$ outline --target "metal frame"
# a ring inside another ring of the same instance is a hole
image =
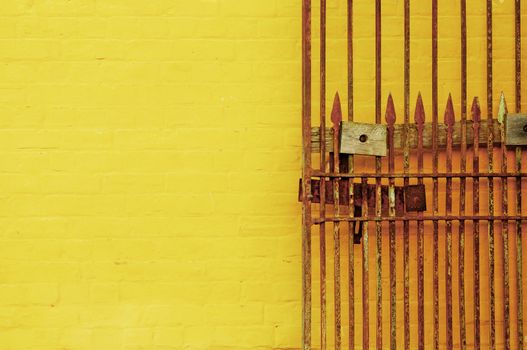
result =
[[[414,123],[410,123],[410,0],[404,0],[404,125],[397,127],[393,98],[389,95],[385,116],[388,133],[388,158],[375,157],[375,172],[355,172],[354,155],[339,155],[339,132],[342,116],[340,97],[335,95],[331,116],[332,128],[328,131],[326,120],[326,0],[320,0],[320,124],[312,129],[311,48],[311,0],[302,0],[302,93],[303,167],[301,189],[302,211],[303,328],[302,345],[305,350],[312,349],[312,226],[319,226],[320,250],[320,350],[328,349],[327,274],[327,225],[333,228],[333,282],[334,350],[342,349],[342,318],[341,239],[347,236],[348,308],[349,349],[356,347],[356,325],[362,325],[362,349],[370,349],[369,308],[369,235],[371,227],[375,227],[375,254],[376,302],[375,313],[376,321],[375,348],[383,348],[383,327],[389,325],[390,349],[397,348],[396,239],[398,223],[402,221],[404,281],[404,349],[410,349],[410,312],[411,286],[416,290],[418,315],[417,348],[424,349],[426,344],[433,344],[434,349],[439,349],[440,311],[439,294],[439,236],[444,235],[446,260],[444,265],[445,283],[445,319],[446,349],[453,349],[454,329],[458,328],[461,349],[467,349],[467,337],[477,350],[482,346],[480,272],[481,254],[480,232],[481,220],[488,223],[489,302],[489,349],[496,349],[495,253],[494,248],[495,233],[501,234],[503,241],[503,291],[504,329],[502,342],[506,350],[511,348],[511,302],[517,311],[516,326],[518,343],[513,348],[523,349],[522,223],[527,217],[522,211],[521,201],[522,179],[527,177],[521,167],[522,147],[514,148],[516,168],[510,173],[506,161],[511,150],[505,143],[506,102],[501,95],[497,123],[493,118],[492,0],[487,0],[487,120],[482,124],[478,97],[472,100],[471,121],[467,121],[467,45],[466,0],[460,0],[461,52],[461,81],[460,122],[456,125],[452,97],[448,97],[444,117],[444,127],[438,123],[438,0],[432,0],[432,117],[431,128],[427,129],[422,97],[418,95],[414,115]],[[424,184],[431,179],[432,207],[428,212],[396,214],[396,184],[401,181],[403,186]],[[432,222],[433,258],[433,339],[425,338],[424,275],[424,250],[425,222]],[[375,7],[375,81],[375,123],[382,124],[381,65],[381,0],[375,0]],[[390,316],[389,323],[383,322],[382,250],[383,236],[383,223],[387,223],[389,240]],[[348,121],[354,120],[353,73],[353,0],[347,0],[348,64]],[[515,58],[516,78],[515,111],[519,113],[521,106],[521,0],[515,0]],[[472,287],[465,284],[465,237],[467,221],[472,224],[474,274]],[[517,290],[517,300],[510,300],[509,222],[515,222],[516,244],[515,274]],[[410,226],[416,222],[417,287],[410,285]],[[355,261],[359,257],[362,263],[362,317],[356,321]],[[480,179],[486,179],[489,194],[488,209],[480,214]],[[457,272],[459,315],[457,324],[453,323],[453,276]],[[452,262],[453,223],[458,223],[458,267],[454,270]],[[423,172],[426,137],[431,139],[432,173]],[[488,171],[482,172],[480,168],[480,138],[486,136]],[[515,184],[514,214],[509,213],[509,199],[506,194],[510,177]],[[466,288],[473,288],[473,315],[466,315]],[[355,257],[356,222],[360,223],[362,255]],[[453,213],[453,181],[459,182],[459,210]],[[374,216],[368,208],[368,184],[375,186]],[[454,170],[452,162],[453,147],[458,144],[461,159],[459,169]],[[469,213],[466,204],[468,178],[472,182],[473,208]],[[382,212],[383,200],[381,188],[388,185],[388,215]],[[355,202],[357,190],[362,191],[361,215],[356,217]],[[500,170],[494,169],[494,145],[500,148]],[[446,196],[444,207],[440,209],[439,190],[444,182]],[[402,149],[403,173],[395,173],[395,163],[400,155]],[[316,202],[311,187],[314,180],[319,181],[319,198]],[[495,208],[494,197],[499,189],[503,199],[501,208]],[[417,156],[417,171],[412,171],[410,165],[411,153]],[[439,167],[439,152],[444,152],[446,159],[444,170]],[[319,168],[312,167],[313,153],[319,153]],[[467,335],[467,320],[474,323],[474,334]],[[410,136],[415,129],[416,147],[410,150]],[[472,169],[467,169],[466,154],[472,155]],[[446,133],[446,141],[440,141],[440,132]],[[399,135],[402,148],[396,147],[396,139]],[[388,164],[388,172],[383,172],[383,162]],[[460,136],[453,135],[459,124]],[[497,221],[501,230],[495,231]],[[470,125],[472,139],[468,138]]]

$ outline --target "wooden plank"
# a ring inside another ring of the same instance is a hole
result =
[[[396,151],[402,152],[403,148],[403,142],[404,124],[395,124],[394,137],[395,147]],[[423,149],[432,149],[432,123],[425,123],[423,134]],[[409,133],[408,140],[410,148],[417,148],[417,128],[414,123],[408,126]],[[312,129],[312,153],[318,153],[320,149],[319,139],[320,131],[319,126]],[[439,148],[446,148],[446,126],[441,123],[438,127],[438,144]],[[461,144],[461,122],[456,122],[454,126],[453,137],[453,146],[458,148]],[[333,132],[331,128],[326,128],[326,151],[333,152],[332,138]],[[467,121],[467,145],[473,145],[473,134],[472,121]],[[488,140],[488,132],[486,128],[481,128],[479,135],[479,144],[486,145]],[[499,130],[493,130],[494,137],[493,139],[495,144],[501,143],[501,136]],[[349,122],[343,122],[344,125]]]
[[[505,137],[506,141],[506,145],[510,145],[521,146],[527,145],[527,114],[510,114],[506,116],[506,133]]]
[[[373,156],[386,156],[387,152],[386,142],[387,130],[385,125],[347,122],[342,123],[340,152],[344,154],[375,155]]]

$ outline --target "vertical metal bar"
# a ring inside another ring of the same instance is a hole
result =
[[[437,174],[438,170],[438,84],[437,80],[438,76],[438,48],[437,44],[438,34],[438,5],[437,0],[432,0],[432,125],[433,173]],[[434,314],[434,349],[439,350],[439,293],[438,270],[438,220],[433,220],[433,284]],[[433,212],[434,216],[438,215],[438,177],[433,177]]]
[[[349,303],[349,348],[354,350],[355,342],[355,319],[354,315],[355,311],[354,284],[354,225],[350,222],[348,226],[348,243],[349,255],[348,259]],[[348,0],[347,27],[348,59],[348,120],[353,122],[353,114],[354,110],[353,101],[353,0]],[[349,216],[354,217],[354,188],[353,179],[349,178]],[[350,155],[348,158],[348,167],[349,173],[354,173],[354,156]]]
[[[461,92],[461,133],[460,162],[460,171],[465,174],[466,172],[467,127],[466,118],[467,120],[467,38],[466,15],[466,0],[461,0]],[[461,219],[459,223],[458,264],[459,286],[459,311],[460,333],[460,346],[461,350],[465,350],[467,341],[466,336],[465,298],[465,281],[464,277],[465,271],[465,221]],[[466,178],[460,178],[460,201],[459,210],[460,216],[464,216],[466,205]]]
[[[523,301],[522,268],[522,247],[521,220],[516,220],[516,241],[517,291],[517,308],[518,316],[517,327],[518,349],[523,349]],[[521,110],[521,0],[515,0],[515,62],[516,84],[516,111],[518,114]],[[516,177],[516,211],[517,215],[521,215],[521,192],[522,190],[521,177]],[[521,174],[521,165],[522,151],[521,147],[516,147],[515,157],[516,159],[516,171]]]
[[[446,306],[446,348],[449,350],[453,349],[452,296],[452,220],[446,220],[446,224],[445,228],[446,234],[445,244],[446,258],[446,274],[445,279],[446,289],[446,298],[445,302]],[[453,129],[455,121],[455,117],[454,112],[451,95],[449,95],[446,109],[444,117],[444,122],[447,127],[446,158],[446,173],[452,173],[452,155],[453,133]],[[449,216],[452,214],[452,178],[448,177],[446,180],[446,215]]]
[[[369,251],[368,247],[369,245],[368,221],[363,222],[362,254],[363,255],[362,268],[362,289],[363,325],[363,349],[369,349],[369,261],[368,263]],[[361,178],[362,190],[362,217],[368,217],[368,201],[366,200],[367,196],[367,190],[368,178]]]
[[[421,220],[418,221],[417,252],[418,272],[418,350],[424,350],[424,301],[424,222]],[[422,173],[423,169],[423,134],[425,118],[424,108],[421,95],[419,92],[414,118],[417,125],[418,139],[417,151],[418,159],[418,174]],[[418,183],[423,185],[423,179],[419,178]],[[422,218],[423,213],[419,212],[417,217]]]
[[[516,111],[518,114],[521,110],[521,0],[515,0],[515,66],[516,88],[515,94],[516,96]]]
[[[396,249],[395,245],[396,241],[396,225],[395,221],[390,221],[389,224],[390,248],[390,276],[391,306],[390,313],[391,319],[390,323],[391,327],[391,334],[390,349],[396,349],[396,292],[396,259],[395,255]],[[388,149],[389,147],[388,174],[391,175],[394,173],[395,163],[394,130],[394,125],[396,117],[392,96],[389,94],[386,112],[386,120],[388,127]],[[394,217],[395,215],[395,180],[393,177],[389,177],[389,216]]]
[[[492,23],[492,0],[487,0],[486,18],[487,20],[487,115],[488,137],[487,149],[488,163],[488,169],[489,173],[493,173],[493,144],[494,140],[493,133],[493,94],[492,90],[493,84],[493,76]],[[495,309],[494,262],[494,220],[488,220],[488,227],[489,255],[489,279],[490,309],[490,321],[489,344],[491,350],[495,349],[496,342],[495,335]],[[493,177],[489,176],[488,181],[488,187],[489,195],[488,199],[489,215],[494,215],[494,181]]]
[[[375,69],[376,74],[375,91],[376,124],[381,124],[381,84],[382,78],[381,73],[381,60],[382,56],[381,47],[381,39],[382,35],[381,28],[381,0],[376,0],[375,11],[375,33],[376,37],[375,44],[375,54],[376,56]],[[382,224],[380,221],[376,221],[376,252],[377,274],[377,315],[376,343],[377,349],[382,349]],[[381,178],[376,178],[376,215],[381,217]],[[381,157],[376,157],[376,174],[381,174],[382,168]]]
[[[335,220],[334,225],[334,299],[335,333],[335,349],[340,350],[341,344],[341,306],[340,283],[340,222]],[[339,134],[340,124],[342,120],[342,115],[339,94],[336,92],[331,117],[333,124],[333,140],[334,150],[333,155],[334,173],[340,173],[339,148]],[[334,202],[334,214],[337,218],[340,216],[340,199],[339,186],[340,178],[336,177],[334,180],[333,188]]]
[[[404,111],[404,131],[403,136],[404,140],[403,145],[404,149],[403,154],[404,172],[409,173],[409,155],[408,130],[410,115],[410,0],[405,0],[404,3]],[[410,222],[405,220],[403,224],[404,238],[404,258],[403,262],[404,272],[404,348],[408,350],[410,346],[410,309],[409,292],[410,288],[409,257],[409,240]],[[404,178],[404,186],[409,185],[409,178]]]
[[[303,182],[304,186],[303,197],[302,224],[302,260],[303,278],[302,282],[303,296],[303,304],[302,311],[303,315],[302,338],[303,350],[311,350],[311,223],[311,145],[311,43],[311,0],[303,0],[302,5],[302,74],[303,78],[302,87],[302,120],[303,142]]]
[[[502,220],[503,253],[503,265],[504,271],[503,277],[504,321],[504,332],[505,340],[504,345],[506,350],[510,350],[510,311],[509,288],[509,249],[508,226],[508,220]],[[501,169],[501,173],[507,173],[507,150],[505,140],[505,117],[507,113],[507,109],[503,92],[501,93],[498,115],[498,119],[500,126],[502,160]],[[501,177],[502,201],[502,216],[508,216],[508,181],[507,177]]]
[[[353,122],[354,106],[353,81],[354,72],[353,59],[353,0],[347,0],[347,6],[348,10],[347,15],[347,38],[348,60],[348,120]]]
[[[522,266],[523,261],[522,256],[522,220],[516,220],[516,238],[517,242],[516,246],[517,286],[517,307],[518,319],[517,323],[518,341],[518,349],[523,349],[524,340],[523,339],[523,289]],[[519,216],[522,212],[521,198],[522,186],[522,179],[519,175],[516,179],[516,214]],[[516,147],[515,154],[516,166],[516,170],[518,174],[522,171],[522,147]]]
[[[326,142],[325,138],[326,116],[326,0],[321,0],[320,5],[320,170],[325,173],[326,165]],[[327,322],[326,299],[326,223],[323,221],[320,225],[320,293],[321,315],[321,327],[320,331],[321,341],[321,350],[326,350],[327,338]],[[324,221],[326,214],[326,210],[325,177],[320,177],[320,216]]]
[[[480,323],[480,256],[479,241],[480,225],[479,220],[474,220],[473,227],[473,252],[474,274],[474,349],[479,350],[481,342]],[[481,113],[478,98],[475,96],[471,109],[473,124],[473,140],[479,140],[479,133],[481,117]],[[480,187],[479,182],[479,177],[475,177],[473,180],[473,215],[479,215],[479,191]],[[479,142],[475,141],[473,144],[473,173],[479,173]]]

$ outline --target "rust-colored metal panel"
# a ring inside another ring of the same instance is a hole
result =
[[[424,184],[418,184],[416,185],[408,185],[404,187],[405,197],[405,204],[406,212],[426,212],[426,188]]]

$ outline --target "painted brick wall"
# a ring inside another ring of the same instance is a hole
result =
[[[0,6],[0,348],[4,350],[139,350],[198,349],[227,350],[294,348],[300,347],[300,207],[296,200],[297,180],[300,174],[300,0],[2,0]],[[373,120],[373,1],[356,1],[357,114],[361,120]],[[402,101],[402,1],[383,1],[385,18],[384,93],[393,92],[397,101]],[[441,1],[441,102],[449,91],[459,98],[459,66],[453,55],[457,53],[457,2]],[[412,11],[417,15],[412,28],[416,41],[412,44],[413,96],[420,89],[430,110],[430,40],[429,9],[419,9],[420,2],[414,1]],[[330,50],[329,91],[345,93],[345,1],[329,0]],[[512,32],[512,0],[496,1],[496,37],[497,72],[508,96],[513,96]],[[469,94],[484,96],[484,10],[481,4],[471,4],[469,27],[479,34],[468,46],[471,52]]]
[[[293,0],[279,6],[278,1],[192,0],[21,0],[0,1],[0,212],[0,346],[1,350],[234,349],[291,347],[299,345],[300,317],[299,208],[295,200],[300,164],[299,94],[300,88],[299,4]]]

